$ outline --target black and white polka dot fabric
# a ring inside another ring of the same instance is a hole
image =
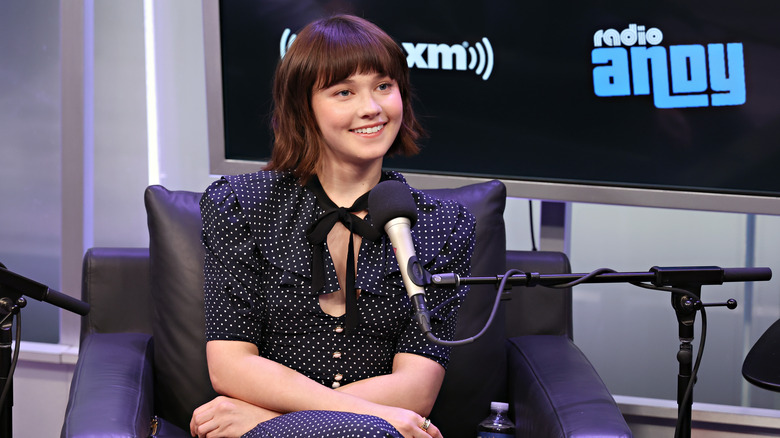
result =
[[[413,309],[407,297],[392,247],[386,235],[379,242],[361,241],[355,287],[361,291],[358,301],[359,325],[352,335],[344,333],[344,315],[337,317],[322,312],[318,295],[339,290],[335,268],[325,245],[325,287],[321,290],[311,290],[311,246],[306,239],[305,231],[322,211],[311,192],[300,184],[290,173],[264,172],[224,177],[208,187],[201,201],[205,258],[206,340],[240,340],[256,344],[260,355],[289,367],[322,384],[333,388],[370,377],[391,373],[394,355],[401,352],[423,355],[446,367],[450,348],[430,343],[412,319]],[[451,201],[442,201],[410,187],[418,208],[418,223],[411,229],[418,258],[429,272],[455,272],[462,276],[468,276],[474,240],[474,218],[463,206]],[[465,297],[466,289],[428,287],[426,291],[435,336],[444,339],[453,339],[459,305]],[[403,175],[386,171],[386,178],[405,182]],[[288,436],[332,436],[292,434]]]
[[[386,421],[378,417],[344,412],[330,411],[300,411],[278,417],[262,423],[243,436],[243,438],[278,438],[282,437],[297,438],[306,437],[329,438],[403,438],[401,434],[391,425]]]

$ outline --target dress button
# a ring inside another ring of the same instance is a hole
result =
[[[334,328],[334,332],[338,333],[342,333],[344,330],[344,328],[343,327],[339,325]]]
[[[334,380],[337,382],[339,382],[343,379],[343,375],[339,373],[334,376]]]
[[[340,359],[342,357],[342,353],[339,351],[337,351],[333,353],[333,358],[336,359]]]
[[[338,382],[333,382],[332,384],[332,388],[335,389],[339,387],[340,387],[340,383]]]

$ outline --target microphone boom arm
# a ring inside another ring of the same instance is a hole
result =
[[[721,268],[714,266],[692,267],[656,267],[647,272],[621,272],[607,271],[596,274],[590,273],[555,274],[523,273],[509,276],[506,280],[506,284],[531,287],[539,285],[550,287],[560,286],[576,282],[599,283],[642,283],[649,282],[658,287],[689,284],[708,285],[718,285],[727,282],[762,281],[771,280],[772,272],[770,268],[763,267],[749,268]],[[481,284],[498,284],[506,277],[502,275],[491,277],[461,277],[456,273],[430,274],[430,284],[444,286],[474,285]]]

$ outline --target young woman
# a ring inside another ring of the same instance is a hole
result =
[[[315,21],[301,31],[278,66],[274,86],[274,150],[266,170],[257,173],[225,177],[209,186],[201,201],[205,263],[205,295],[208,363],[212,385],[221,396],[195,410],[191,422],[191,434],[201,437],[244,436],[251,437],[442,437],[438,429],[427,417],[439,392],[450,349],[428,342],[415,323],[389,239],[371,225],[366,194],[383,179],[406,181],[400,174],[381,170],[384,156],[415,153],[421,129],[412,111],[407,62],[401,48],[377,26],[360,18],[342,15]],[[409,186],[420,215],[413,231],[418,258],[430,272],[453,272],[468,276],[474,240],[474,217],[459,204],[433,198]],[[466,290],[427,289],[434,333],[443,340],[453,338],[457,312]]]

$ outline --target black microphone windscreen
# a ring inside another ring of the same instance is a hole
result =
[[[417,220],[417,208],[412,195],[408,187],[400,181],[392,180],[388,180],[379,183],[369,192],[368,205],[374,227],[379,229],[383,228],[386,223],[392,219],[400,217],[405,217],[411,220],[411,226],[414,226]]]

